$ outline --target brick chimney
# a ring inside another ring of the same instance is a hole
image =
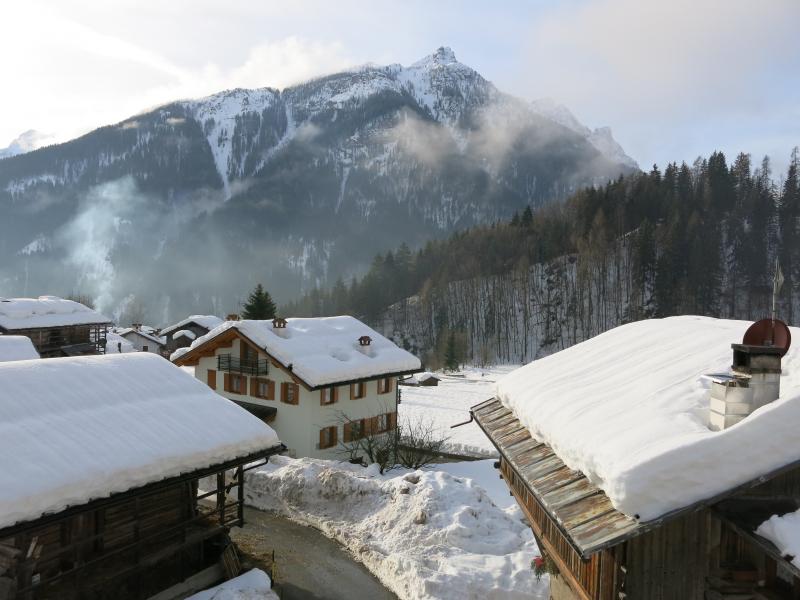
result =
[[[725,429],[741,421],[757,409],[777,399],[780,393],[781,356],[786,352],[783,347],[745,344],[732,344],[733,354],[733,362],[730,375],[716,375],[712,377],[712,382],[710,399],[709,428],[715,431]]]

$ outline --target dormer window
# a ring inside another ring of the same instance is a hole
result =
[[[372,340],[370,336],[365,335],[360,337],[359,336],[358,341],[360,346],[368,346],[370,345]]]
[[[287,325],[287,320],[284,318],[277,317],[272,320],[272,324],[274,329],[285,329]]]

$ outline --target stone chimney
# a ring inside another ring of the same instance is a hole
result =
[[[240,319],[238,314],[236,313],[231,313],[226,316],[226,321],[239,321]]]
[[[369,346],[371,343],[371,337],[366,335],[363,335],[358,338],[359,345],[362,346]]]
[[[713,375],[710,399],[709,428],[715,431],[723,430],[741,421],[754,411],[778,398],[780,394],[781,358],[787,349],[779,346],[743,344],[732,344],[733,354],[733,362],[730,375]]]

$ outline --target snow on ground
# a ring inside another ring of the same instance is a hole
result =
[[[233,328],[284,365],[291,366],[292,372],[310,386],[319,386],[363,378],[414,371],[420,368],[419,358],[404,350],[357,319],[350,316],[287,319],[285,327],[274,327],[272,320],[253,320],[227,321],[216,327],[207,334],[194,340],[189,348],[180,348],[171,355],[171,360],[175,361],[185,354]],[[368,345],[361,345],[358,340],[367,335],[371,340]]]
[[[732,360],[731,343],[739,343],[751,322],[685,316],[641,321],[624,325],[563,351],[535,361],[507,376],[498,385],[498,396],[536,436],[550,445],[569,467],[580,470],[605,491],[617,509],[646,521],[735,487],[800,458],[800,436],[796,435],[800,414],[800,348],[793,346],[783,360],[780,399],[764,406],[733,427],[717,432],[708,429],[708,374],[726,372]],[[800,339],[800,329],[791,328],[795,340]]]
[[[495,459],[487,459],[487,460],[452,462],[443,463],[431,466],[428,470],[443,471],[455,477],[472,479],[474,483],[484,489],[494,504],[498,507],[522,518],[522,514],[514,498],[511,494],[508,487],[499,475],[499,470],[494,467]]]
[[[190,596],[185,600],[279,600],[279,598],[271,589],[269,576],[261,570],[253,569],[233,579],[224,582],[217,586]]]
[[[419,419],[432,423],[438,435],[450,437],[444,448],[445,452],[464,456],[487,457],[497,457],[497,451],[475,422],[451,430],[449,426],[469,420],[469,407],[494,397],[496,393],[495,384],[501,378],[519,367],[506,365],[483,368],[469,367],[456,374],[435,373],[441,380],[437,386],[424,387],[400,386],[401,394],[401,403],[399,408],[400,422],[415,422]]]
[[[97,356],[41,359],[0,363],[0,455],[4,461],[0,470],[0,528],[95,499],[275,447],[279,442],[276,434],[269,426],[160,357],[148,352]]]
[[[390,589],[403,600],[428,599],[456,600],[543,599],[549,597],[549,583],[545,577],[537,583],[529,563],[539,553],[530,530],[513,512],[496,507],[487,492],[471,479],[438,470],[402,471],[380,475],[375,464],[367,469],[346,463],[306,458],[298,459],[276,456],[265,466],[249,473],[246,483],[246,502],[258,508],[276,511],[300,523],[315,527],[347,548]]]
[[[788,555],[792,557],[792,562],[795,566],[800,567],[800,510],[782,515],[774,515],[764,522],[756,529],[755,533],[771,541],[779,550],[784,557]]]

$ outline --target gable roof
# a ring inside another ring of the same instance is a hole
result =
[[[163,328],[160,333],[163,337],[173,332],[183,328],[189,324],[194,323],[210,331],[225,322],[224,320],[213,315],[190,315],[190,316],[176,323]]]
[[[513,413],[535,438],[547,444],[567,466],[581,472],[608,496],[616,510],[647,522],[718,495],[800,460],[800,439],[795,430],[800,418],[800,347],[792,347],[783,359],[780,398],[762,407],[737,424],[720,432],[708,428],[710,374],[727,371],[732,360],[731,343],[740,341],[750,322],[686,316],[648,320],[624,325],[545,358],[539,359],[507,375],[497,383],[497,399]],[[800,339],[800,330],[792,328],[795,339]]]
[[[141,486],[279,446],[278,437],[270,427],[167,361],[147,352],[73,358],[60,358],[0,363],[0,455],[14,458],[14,469],[0,469],[0,528]]]
[[[123,337],[130,335],[137,335],[146,339],[154,343],[160,345],[164,345],[165,341],[155,336],[141,330],[138,330],[134,328],[124,328],[116,331],[117,334]]]
[[[550,446],[534,437],[509,408],[493,398],[470,408],[472,416],[534,499],[571,546],[585,559],[597,552],[661,526],[665,523],[688,513],[707,507],[714,507],[716,512],[728,503],[727,499],[789,471],[800,468],[800,460],[761,475],[716,495],[692,503],[648,521],[629,516],[616,509],[604,491],[592,483],[582,471],[570,469],[559,457]]]
[[[36,359],[40,358],[30,338],[24,336],[4,335],[0,335],[0,362]]]
[[[180,349],[173,353],[171,359],[178,364],[184,364],[194,358],[217,338],[233,330],[279,362],[312,389],[321,386],[383,376],[391,376],[417,371],[422,366],[419,359],[401,348],[360,321],[350,316],[287,319],[286,328],[274,328],[271,321],[247,320],[226,322],[193,342],[190,347]],[[365,346],[359,345],[359,338],[366,335],[371,338],[371,343]]]
[[[37,298],[0,298],[0,328],[9,331],[63,326],[86,325],[96,324],[101,325],[107,325],[111,323],[110,319],[96,311],[77,302],[53,296],[41,296]]]

